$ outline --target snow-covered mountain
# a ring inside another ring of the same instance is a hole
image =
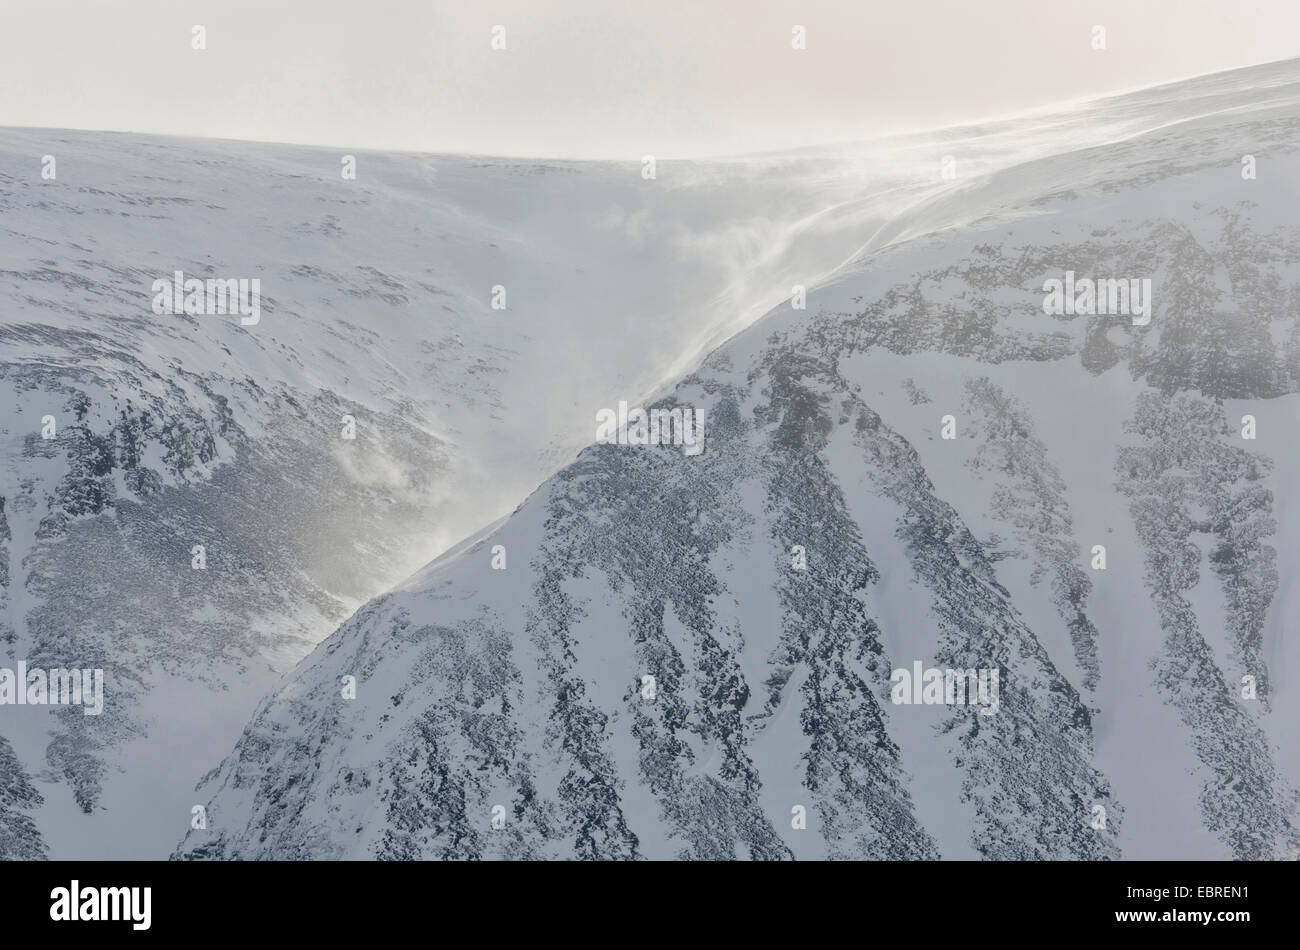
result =
[[[100,133],[0,129],[0,668],[104,668],[105,712],[0,705],[0,857],[48,854],[57,857],[165,857],[191,819],[194,782],[228,751],[261,697],[351,612],[466,535],[499,518],[591,440],[586,405],[646,394],[791,291],[839,262],[900,208],[941,188],[938,175],[862,162],[861,154],[776,157],[756,163],[566,163],[382,154]],[[258,322],[233,314],[156,313],[154,281],[187,278],[259,280]],[[1001,144],[978,160],[1007,161]],[[911,153],[938,161],[916,138]]]
[[[1300,396],[1300,62],[1289,62],[1191,80],[1025,119],[951,132],[944,141],[959,175],[859,236],[857,253],[809,292],[806,309],[780,304],[646,404],[703,412],[705,446],[593,444],[536,490],[505,521],[467,540],[352,616],[266,698],[230,756],[203,781],[208,827],[190,831],[176,854],[186,858],[719,858],[1272,858],[1295,848],[1300,755],[1293,733],[1300,711],[1300,600],[1290,596],[1300,557],[1295,426]],[[891,673],[915,668],[997,672],[996,688],[980,705],[903,704]],[[1149,321],[1136,294],[1127,313],[1048,313],[1050,280],[1150,280]],[[965,170],[962,144],[1012,141],[1032,137],[1015,160]],[[573,424],[593,430],[602,401],[572,404]]]
[[[0,666],[104,668],[104,712],[0,704],[0,857],[145,857],[166,855],[204,802],[208,820],[182,843],[184,856],[430,855],[1264,855],[1292,837],[1296,652],[1285,642],[1289,453],[1284,435],[1297,371],[1295,305],[1296,64],[1288,62],[962,129],[733,161],[592,163],[355,153],[356,179],[340,151],[86,132],[0,129]],[[706,451],[590,444],[599,409],[662,398],[704,411]],[[1043,281],[1065,274],[1153,279],[1151,324],[1043,313]],[[890,703],[890,671],[912,665],[999,669],[997,713]],[[154,312],[154,280],[185,276],[260,279],[261,320]],[[313,651],[349,613],[467,535],[435,563],[366,607]],[[256,708],[236,751],[195,794],[194,781],[225,755]],[[786,305],[795,285],[810,287],[807,311]],[[1259,699],[1239,700],[1241,675],[1257,678]],[[1237,436],[1245,413],[1257,418],[1257,440]],[[1091,570],[1093,544],[1107,546],[1107,570]]]

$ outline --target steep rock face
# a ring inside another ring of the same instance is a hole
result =
[[[46,846],[29,812],[43,801],[8,741],[0,735],[0,842],[0,860],[31,860],[43,858],[46,853]],[[0,607],[7,605],[9,597],[9,556],[8,543],[11,539],[11,532],[5,512],[6,500],[0,496]],[[15,638],[13,631],[0,623],[0,642],[12,643]]]
[[[0,860],[40,860],[47,856],[47,848],[29,812],[43,803],[43,799],[33,785],[7,740],[0,737]]]
[[[1052,600],[1069,632],[1083,687],[1095,691],[1100,672],[1096,629],[1083,609],[1093,589],[1090,578],[1079,562],[1065,482],[1049,458],[1044,444],[1032,434],[1032,420],[1022,405],[986,377],[966,380],[965,415],[977,429],[978,447],[968,466],[974,476],[994,483],[989,511],[998,521],[1007,524],[1017,541],[1016,554],[1031,563],[1030,584],[1039,585],[1046,577],[1051,585]]]
[[[935,726],[934,748],[958,764],[954,804],[968,814],[971,848],[994,857],[1102,857],[1115,855],[1114,843],[1089,831],[1082,803],[1112,805],[1106,780],[1091,765],[1090,716],[1078,696],[1020,620],[980,547],[952,508],[936,497],[910,446],[826,368],[782,347],[769,355],[766,391],[748,393],[729,381],[698,378],[689,387],[695,406],[712,399],[707,452],[695,459],[673,449],[605,446],[590,450],[534,496],[491,541],[532,559],[498,574],[525,573],[529,587],[519,606],[474,607],[494,581],[486,542],[355,616],[255,721],[236,755],[212,780],[222,789],[210,809],[214,838],[194,832],[191,856],[356,855],[383,857],[784,857],[804,855],[929,858],[943,853],[917,816],[891,720],[905,714],[889,705],[891,669],[872,602],[880,577],[823,451],[836,430],[899,514],[890,560],[914,573],[940,635],[932,661],[955,668],[999,668],[1003,685],[996,715],[955,708]],[[229,808],[252,808],[247,828],[226,830]],[[817,843],[798,841],[793,810],[803,810]],[[501,835],[490,824],[496,805],[507,814]],[[357,699],[343,698],[348,675],[357,677]],[[806,556],[805,569],[791,564],[796,543]],[[830,407],[849,418],[833,424]]]
[[[781,307],[715,352],[657,404],[704,411],[706,451],[694,457],[673,446],[593,445],[496,528],[465,543],[352,617],[264,702],[233,753],[202,784],[210,825],[190,832],[176,854],[184,858],[354,857],[427,858],[849,857],[930,858],[1278,857],[1294,846],[1298,756],[1284,729],[1300,706],[1275,669],[1297,654],[1277,585],[1296,568],[1276,499],[1293,489],[1297,458],[1285,426],[1296,402],[1300,236],[1295,224],[1300,128],[1294,63],[1194,82],[1204,111],[1184,114],[1176,88],[1115,101],[1117,106],[1172,110],[1160,131],[1033,162],[959,187],[890,226],[903,235],[946,217],[974,222],[871,251],[809,295],[807,311]],[[1152,280],[1150,321],[1128,314],[1044,312],[1045,280],[1079,277]],[[998,673],[995,705],[901,704],[890,674],[914,666]],[[1257,416],[1260,437],[1242,440],[1236,419]],[[1258,159],[1258,180],[1239,174],[1245,151]]]
[[[1269,709],[1269,668],[1261,654],[1265,621],[1278,586],[1275,549],[1268,542],[1275,533],[1272,492],[1261,484],[1272,461],[1227,444],[1232,433],[1217,405],[1183,392],[1166,403],[1148,392],[1141,397],[1129,429],[1142,438],[1141,444],[1123,449],[1117,461],[1121,490],[1130,497],[1134,522],[1146,549],[1145,575],[1167,639],[1154,664],[1158,686],[1186,723],[1198,756],[1212,774],[1200,792],[1206,823],[1228,841],[1235,855],[1254,858],[1271,856],[1277,840],[1286,840],[1291,817],[1266,736],[1240,699],[1242,675],[1251,677],[1260,707]],[[1201,585],[1203,569],[1217,576],[1224,600],[1226,651],[1217,651],[1208,644],[1188,593]],[[1193,539],[1198,534],[1212,540],[1207,558]]]

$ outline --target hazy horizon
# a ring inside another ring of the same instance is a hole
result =
[[[238,140],[334,148],[552,159],[713,158],[795,150],[958,126],[1300,56],[1300,5],[1280,0],[1244,0],[1228,11],[1208,0],[1157,0],[1137,6],[1114,0],[1066,0],[1048,5],[1022,0],[998,0],[973,9],[955,0],[875,0],[850,9],[836,0],[719,1],[702,8],[682,3],[613,9],[587,0],[554,0],[541,9],[518,0],[483,5],[455,0],[430,4],[384,0],[358,7],[335,0],[265,9],[247,0],[219,6],[143,0],[122,11],[77,0],[51,0],[37,8],[6,12],[0,39],[0,125]],[[804,27],[805,49],[793,49],[793,27]],[[1093,49],[1097,26],[1105,29],[1105,49]],[[203,49],[194,49],[193,27],[203,26]],[[916,55],[931,47],[942,56]]]

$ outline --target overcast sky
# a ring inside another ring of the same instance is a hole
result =
[[[386,149],[566,157],[689,157],[788,148],[970,121],[1051,103],[1300,55],[1300,0],[0,0],[0,124],[133,131]],[[806,27],[807,50],[790,48],[795,24]],[[1106,51],[1091,49],[1094,25],[1106,28]],[[191,48],[192,26],[206,28],[206,50]],[[504,26],[507,50],[492,50],[492,29]]]

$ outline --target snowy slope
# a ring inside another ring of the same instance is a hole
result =
[[[908,204],[881,226],[860,233],[855,252],[810,294],[806,311],[780,305],[660,395],[706,412],[704,454],[667,446],[593,445],[539,488],[501,525],[457,548],[359,611],[312,653],[261,706],[233,752],[200,786],[210,824],[185,836],[180,857],[707,857],[1274,858],[1295,849],[1300,752],[1288,727],[1300,716],[1294,582],[1297,573],[1294,423],[1300,379],[1300,62],[1207,77],[1017,121],[947,135],[960,169],[964,136],[990,147],[1034,132],[1035,145]],[[997,669],[1002,687],[998,710],[892,703],[889,673],[912,666]],[[1044,313],[1044,281],[1065,274],[1152,280],[1153,318]],[[1258,438],[1241,438],[1243,415],[1256,417]],[[1242,676],[1258,681],[1257,698],[1242,698]],[[1254,156],[1257,178],[1242,177],[1244,155]],[[1094,545],[1106,546],[1106,569],[1095,569]]]
[[[108,708],[99,718],[35,707],[0,707],[0,754],[10,763],[0,807],[0,855],[145,856],[166,854],[190,819],[195,780],[228,750],[259,698],[355,608],[461,538],[502,516],[591,439],[590,406],[637,398],[846,255],[893,213],[941,188],[933,149],[913,144],[925,167],[883,169],[854,156],[782,156],[749,163],[658,163],[650,180],[640,163],[565,163],[357,153],[357,179],[343,179],[340,153],[316,149],[96,133],[0,130],[0,665],[104,667]],[[259,278],[263,310],[256,326],[225,315],[155,314],[152,283],[177,271],[203,278]],[[205,546],[206,569],[193,570],[193,546]],[[495,286],[505,287],[505,310],[491,308]],[[342,439],[345,415],[355,419],[356,439]],[[45,155],[54,157],[55,178],[42,178]],[[1006,160],[1000,145],[986,161]]]

